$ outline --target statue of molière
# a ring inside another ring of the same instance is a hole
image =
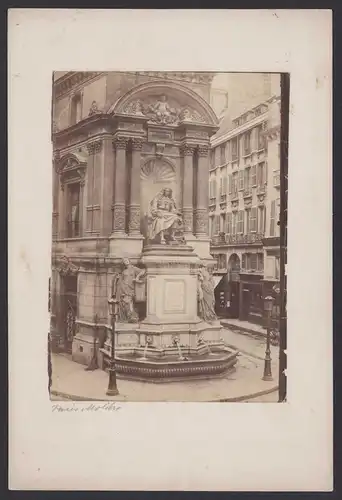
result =
[[[177,207],[172,195],[172,190],[169,188],[163,188],[152,200],[150,203],[150,208],[148,228],[148,240],[153,241],[159,239],[160,243],[164,244],[178,241],[178,237],[176,237],[176,233],[182,233],[183,222],[181,214]],[[179,239],[183,241],[182,235]]]

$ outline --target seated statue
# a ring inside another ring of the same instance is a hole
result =
[[[148,232],[148,238],[150,241],[154,241],[159,238],[161,244],[164,244],[178,241],[180,237],[176,237],[177,232],[182,232],[183,221],[182,220],[181,213],[177,210],[175,202],[172,196],[172,190],[169,188],[163,188],[153,199],[150,204],[150,214]],[[184,238],[182,237],[182,243]]]

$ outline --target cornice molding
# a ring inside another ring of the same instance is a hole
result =
[[[103,72],[69,72],[54,83],[54,97],[58,98],[67,93],[73,89],[77,86],[83,84],[87,81],[97,77],[105,73]]]

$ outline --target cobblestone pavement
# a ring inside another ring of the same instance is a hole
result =
[[[239,398],[270,390],[276,387],[278,383],[278,347],[272,347],[272,368],[274,379],[271,383],[262,380],[264,361],[265,341],[253,338],[225,329],[222,334],[226,343],[240,351],[237,367],[235,372],[222,379],[191,381],[185,383],[159,384],[148,384],[144,382],[122,380],[118,380],[120,396],[112,399],[124,401],[210,401],[222,399],[238,400]],[[55,393],[54,400],[68,400],[64,395],[80,396],[85,399],[109,400],[105,394],[108,381],[108,374],[99,369],[93,372],[86,372],[83,366],[73,362],[68,356],[58,355],[53,355],[52,391]]]

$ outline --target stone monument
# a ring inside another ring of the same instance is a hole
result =
[[[123,259],[123,270],[113,278],[112,294],[119,302],[116,342],[118,376],[154,382],[160,382],[222,376],[235,367],[237,353],[228,349],[221,338],[221,327],[214,310],[214,286],[210,272],[191,246],[185,243],[182,215],[177,207],[170,188],[165,187],[151,200],[147,231],[141,259],[143,269],[133,266],[128,259]],[[138,299],[138,290],[142,286],[146,304],[146,317],[140,322],[135,306]],[[108,338],[102,353],[102,365],[108,361],[110,349],[110,342]]]

